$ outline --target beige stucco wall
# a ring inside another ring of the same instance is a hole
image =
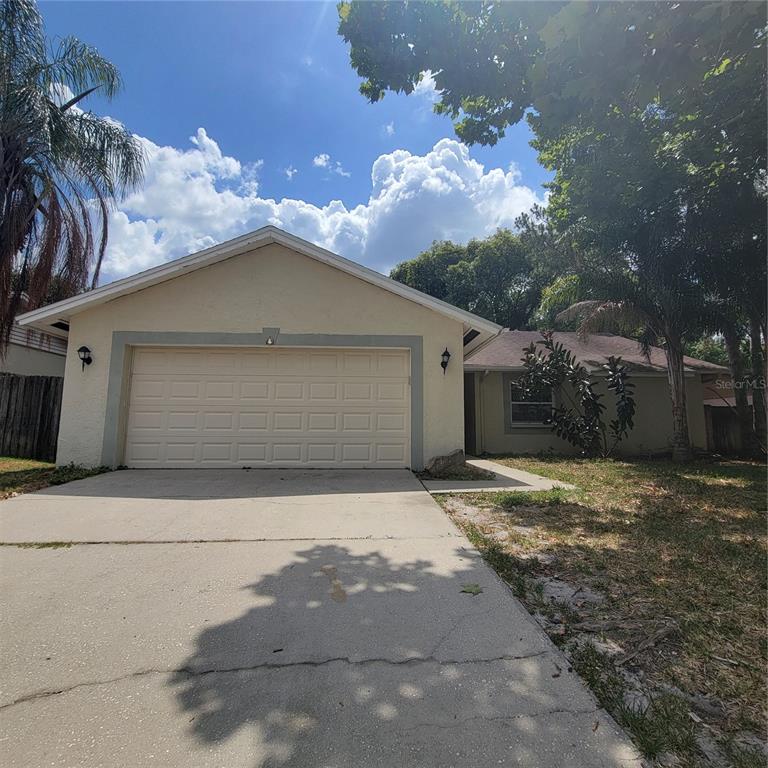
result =
[[[49,376],[63,376],[65,369],[65,356],[34,348],[10,343],[7,348],[5,357],[0,360],[0,372],[12,373],[20,375]]]
[[[463,416],[462,325],[413,302],[278,245],[269,245],[77,314],[70,321],[69,349],[85,345],[92,349],[93,363],[83,372],[76,356],[68,354],[57,459],[60,464],[73,462],[96,466],[101,460],[110,357],[113,331],[158,331],[260,333],[264,327],[279,327],[281,333],[328,334],[418,335],[423,337],[423,429],[424,461],[463,446]],[[440,355],[447,346],[453,357],[444,376],[440,364]]]
[[[516,426],[510,434],[505,431],[503,374],[499,371],[486,374],[476,373],[476,401],[478,432],[478,452],[525,454],[548,452],[571,454],[578,452],[565,441],[559,438],[546,426]],[[636,412],[635,425],[628,437],[620,443],[617,453],[627,455],[657,454],[671,450],[672,425],[671,402],[666,377],[636,377],[630,379],[635,385]],[[700,376],[686,378],[688,419],[691,441],[696,448],[706,448],[706,435],[702,385]],[[611,395],[604,398],[608,419],[613,418]]]

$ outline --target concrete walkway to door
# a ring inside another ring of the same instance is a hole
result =
[[[0,539],[4,542],[99,542],[47,547],[7,546],[0,548],[2,695],[0,702],[0,761],[5,766],[216,766],[260,768],[287,766],[335,768],[522,765],[538,768],[640,765],[635,751],[524,610],[408,471],[203,470],[128,471],[102,475],[0,503]]]

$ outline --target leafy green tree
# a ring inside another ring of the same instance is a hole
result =
[[[694,207],[688,194],[686,161],[669,147],[667,138],[668,120],[662,112],[624,114],[618,111],[602,128],[587,124],[565,131],[551,140],[539,138],[534,142],[546,167],[556,170],[548,212],[559,230],[568,232],[581,247],[582,256],[575,267],[595,299],[576,305],[582,316],[581,332],[639,329],[641,345],[662,345],[666,354],[673,415],[673,457],[683,461],[690,457],[683,358],[685,342],[701,335],[705,289],[697,274],[700,233]]]
[[[466,258],[466,247],[447,241],[433,243],[431,247],[413,259],[402,262],[394,267],[389,274],[391,278],[418,290],[440,299],[447,300],[452,288],[448,272],[449,268]]]
[[[504,228],[484,240],[471,240],[465,247],[449,242],[438,242],[414,259],[398,264],[389,275],[398,281],[510,328],[525,328],[529,326],[534,311],[539,303],[543,277],[537,270],[535,256],[528,251],[521,237]]]
[[[545,286],[542,290],[540,303],[534,314],[534,324],[541,330],[555,329],[560,330],[575,330],[576,323],[558,320],[567,309],[580,301],[583,295],[580,276],[572,273],[556,277],[549,285]]]
[[[20,309],[37,307],[55,287],[56,295],[71,295],[96,284],[107,240],[108,211],[114,199],[143,180],[144,157],[138,140],[116,122],[83,110],[79,105],[93,92],[112,99],[121,85],[118,71],[94,49],[69,36],[53,47],[46,41],[41,16],[32,0],[2,0],[0,7],[0,303],[0,353],[6,345],[14,317]]]
[[[468,143],[494,144],[533,107],[555,131],[575,115],[591,114],[598,121],[615,107],[624,110],[643,109],[650,103],[663,103],[686,119],[692,118],[725,141],[737,132],[742,138],[739,143],[754,148],[765,143],[761,131],[765,81],[764,42],[766,21],[766,5],[755,2],[584,2],[580,0],[557,2],[505,2],[481,1],[371,2],[361,0],[339,3],[339,32],[351,45],[350,62],[364,81],[359,90],[369,101],[379,101],[387,91],[411,93],[426,72],[432,73],[440,96],[434,110],[453,118],[457,135]]]
[[[756,186],[725,173],[716,184],[710,186],[707,191],[708,204],[702,214],[706,242],[700,261],[701,279],[708,288],[706,312],[708,331],[722,334],[733,381],[742,384],[734,390],[739,427],[742,453],[755,455],[764,454],[768,439],[766,435],[765,373],[766,306],[767,296],[765,287],[768,280],[766,255],[768,223],[765,197]],[[752,409],[748,403],[748,393],[751,389]]]
[[[360,91],[373,102],[389,90],[409,93],[427,70],[433,74],[440,96],[435,111],[452,116],[457,134],[465,141],[493,144],[525,114],[535,134],[540,161],[556,173],[547,214],[552,230],[575,245],[576,262],[560,274],[579,276],[584,328],[633,328],[644,344],[661,343],[666,350],[673,406],[675,459],[689,455],[682,359],[683,346],[709,325],[706,311],[714,298],[743,304],[749,317],[754,373],[765,367],[765,257],[766,9],[763,4],[744,2],[571,2],[543,3],[343,3],[340,7],[340,33],[352,44],[351,63],[365,79]],[[722,202],[736,190],[742,205],[738,214]],[[713,257],[726,242],[728,258]],[[763,394],[755,391],[758,413]]]
[[[685,354],[691,357],[724,366],[729,366],[728,352],[723,338],[707,334],[703,334],[700,338],[689,343],[686,347]]]

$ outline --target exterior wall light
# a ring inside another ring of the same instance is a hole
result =
[[[271,346],[275,344],[274,339],[272,336],[268,336],[265,343],[267,344],[265,345]]]
[[[82,370],[84,371],[86,365],[90,365],[93,361],[91,354],[91,350],[86,346],[82,346],[77,350],[78,356],[82,363]]]
[[[441,362],[440,364],[443,370],[445,376],[446,371],[451,355],[446,346],[446,348],[441,356]]]

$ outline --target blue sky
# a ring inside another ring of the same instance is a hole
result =
[[[271,222],[383,271],[442,237],[462,240],[487,234],[542,198],[547,173],[537,164],[527,125],[515,126],[496,147],[466,149],[456,141],[450,121],[431,112],[434,93],[428,84],[409,97],[390,94],[373,106],[358,93],[359,79],[349,63],[347,46],[338,35],[335,3],[280,2],[222,3],[44,2],[40,4],[49,37],[72,34],[93,45],[119,67],[126,89],[109,105],[91,99],[88,107],[119,120],[146,142],[149,161],[146,189],[123,202],[113,218],[106,268],[107,279],[133,272]]]

